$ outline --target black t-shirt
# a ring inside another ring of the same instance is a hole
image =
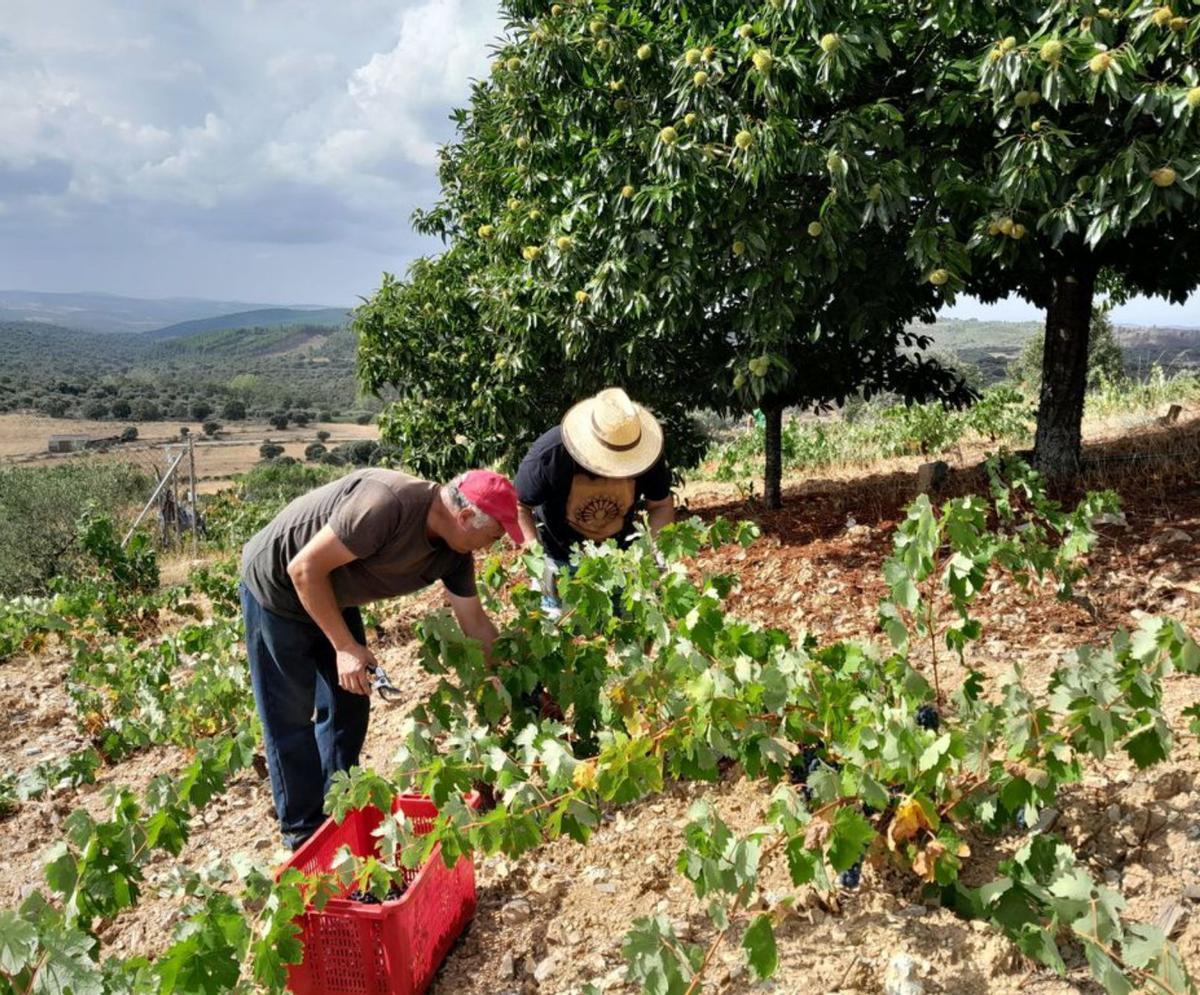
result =
[[[671,475],[664,455],[644,473],[635,478],[610,478],[594,476],[578,465],[562,441],[561,426],[556,426],[538,438],[520,464],[515,482],[518,498],[521,503],[534,509],[543,546],[553,559],[568,560],[571,545],[590,539],[598,542],[614,536],[623,545],[627,543],[638,504],[641,500],[658,501],[668,498],[671,492]]]

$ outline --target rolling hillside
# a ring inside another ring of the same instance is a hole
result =
[[[146,299],[102,293],[54,293],[20,290],[0,290],[0,322],[32,322],[104,334],[130,334],[163,332],[178,325],[218,318],[218,323],[195,330],[282,324],[306,321],[316,324],[341,324],[348,308],[322,308],[296,304],[281,305],[255,302],[210,300],[193,298]],[[160,337],[168,338],[191,333],[177,331]]]
[[[271,308],[228,314],[182,322],[144,333],[144,338],[151,341],[162,341],[188,338],[214,331],[275,328],[282,326],[324,326],[334,328],[345,326],[349,318],[348,308],[319,309]]]
[[[263,415],[291,408],[350,412],[361,410],[355,377],[356,336],[349,328],[309,325],[222,329],[159,342],[145,336],[91,333],[35,322],[0,322],[0,350],[6,358],[0,370],[0,411],[33,411],[60,417],[114,418],[120,420],[163,417],[182,417],[196,404],[206,404],[217,413],[232,399]]]

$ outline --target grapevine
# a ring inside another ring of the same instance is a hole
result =
[[[1200,672],[1200,650],[1176,621],[1151,618],[1135,632],[1118,631],[1106,646],[1081,648],[1053,672],[1045,691],[1031,687],[1017,667],[994,689],[970,665],[969,648],[983,630],[971,607],[1001,573],[1034,593],[1048,587],[1058,598],[1071,599],[1097,537],[1090,521],[1117,504],[1113,494],[1091,494],[1069,512],[1046,497],[1037,474],[1017,462],[990,463],[991,498],[959,497],[936,509],[923,497],[910,508],[884,570],[890,591],[879,612],[890,647],[848,642],[825,646],[728,617],[722,605],[736,581],[719,573],[693,580],[685,564],[705,545],[754,540],[753,526],[687,521],[623,550],[589,547],[573,577],[559,579],[565,612],[556,623],[544,618],[529,578],[541,576],[541,558],[527,554],[513,571],[490,563],[482,579],[497,608],[503,590],[517,611],[493,648],[494,668],[445,615],[435,613],[419,625],[425,669],[441,677],[435,692],[412,713],[397,770],[388,778],[358,770],[335,781],[329,802],[335,816],[365,803],[386,806],[396,790],[430,793],[442,810],[433,831],[404,850],[412,863],[427,858],[437,843],[448,861],[477,852],[516,856],[562,834],[586,843],[605,810],[659,792],[668,779],[716,780],[719,762],[735,761],[772,791],[765,825],[739,839],[706,804],[693,810],[678,867],[710,909],[717,946],[739,931],[752,971],[769,977],[776,963],[773,924],[784,906],[750,914],[765,856],[783,854],[794,884],[828,893],[870,882],[866,869],[890,863],[919,879],[931,898],[964,915],[989,920],[1032,958],[1061,973],[1067,939],[1080,944],[1097,979],[1113,992],[1137,984],[1168,992],[1193,991],[1175,948],[1148,926],[1122,920],[1120,897],[1091,878],[1065,843],[1036,831],[993,882],[976,889],[962,884],[959,873],[971,856],[968,835],[1009,833],[1018,822],[1033,827],[1063,786],[1081,779],[1083,760],[1123,749],[1141,769],[1167,758],[1174,737],[1161,712],[1162,682],[1174,672]],[[663,916],[636,921],[624,944],[631,978],[651,991],[697,992],[715,950],[683,943]],[[490,788],[498,804],[489,812],[472,812],[459,798],[479,782]],[[564,718],[545,718],[529,694],[544,687]],[[943,646],[961,666],[959,686],[943,685]]]
[[[785,861],[793,884],[825,893],[871,887],[886,864],[911,875],[931,900],[994,925],[1031,959],[1063,973],[1065,948],[1075,944],[1107,991],[1195,992],[1177,952],[1159,930],[1124,918],[1121,895],[1093,880],[1066,843],[1037,828],[1041,812],[1082,775],[1084,759],[1124,751],[1142,768],[1167,758],[1174,736],[1161,713],[1162,683],[1174,673],[1200,673],[1200,647],[1171,619],[1148,619],[1102,646],[1081,647],[1036,688],[1016,668],[994,688],[970,664],[982,628],[972,609],[997,576],[1072,599],[1096,537],[1090,521],[1116,504],[1112,495],[1091,495],[1069,512],[1047,499],[1033,471],[998,461],[990,465],[990,501],[974,496],[910,507],[885,568],[889,595],[879,608],[884,643],[820,643],[733,618],[724,607],[737,578],[697,570],[701,548],[756,540],[754,525],[692,519],[627,548],[588,547],[574,575],[559,577],[562,618],[548,620],[531,580],[544,574],[539,553],[485,563],[480,585],[491,610],[508,614],[490,662],[444,612],[433,612],[417,625],[423,664],[439,685],[409,716],[397,769],[386,776],[359,768],[336,778],[326,805],[335,819],[366,804],[388,812],[398,791],[430,793],[441,814],[423,836],[400,817],[385,818],[373,856],[337,855],[328,873],[271,875],[239,859],[175,874],[189,914],[161,957],[100,960],[95,926],[137,902],[145,859],[156,849],[178,854],[195,813],[253,754],[256,738],[240,668],[232,571],[226,566],[193,578],[217,615],[168,636],[97,644],[91,608],[68,620],[62,636],[74,646],[72,693],[79,708],[104,707],[101,743],[187,742],[221,706],[238,718],[202,741],[179,779],[156,779],[141,798],[116,788],[103,820],[75,812],[47,856],[47,889],[0,916],[0,993],[282,992],[288,965],[303,957],[296,917],[336,895],[384,901],[438,845],[449,864],[477,853],[518,856],[562,834],[585,844],[608,809],[660,792],[669,780],[715,781],[730,761],[763,782],[770,798],[762,824],[739,836],[704,800],[691,808],[676,868],[707,906],[712,932],[703,945],[682,939],[664,914],[634,921],[623,943],[629,979],[651,993],[698,994],[723,946],[739,944],[755,976],[770,977],[779,963],[774,930],[797,896],[777,897],[764,909],[759,876],[774,861]],[[991,882],[971,888],[960,874],[973,857],[967,839],[1015,832],[1024,839]],[[466,798],[477,787],[496,804],[476,809]]]

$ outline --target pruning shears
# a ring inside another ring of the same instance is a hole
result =
[[[389,703],[401,700],[404,696],[404,692],[396,686],[392,682],[381,665],[377,664],[369,671],[372,675],[371,689],[377,691],[384,701]]]

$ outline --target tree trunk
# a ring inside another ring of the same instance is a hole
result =
[[[1074,257],[1065,260],[1054,276],[1051,300],[1047,312],[1041,386],[1034,454],[1035,463],[1048,479],[1061,480],[1077,474],[1081,452],[1081,426],[1086,389],[1090,321],[1095,285],[1095,271],[1086,250],[1079,249]]]
[[[778,509],[782,506],[781,489],[782,467],[782,405],[769,407],[764,410],[765,420],[765,460],[764,483],[764,504],[769,509]]]

